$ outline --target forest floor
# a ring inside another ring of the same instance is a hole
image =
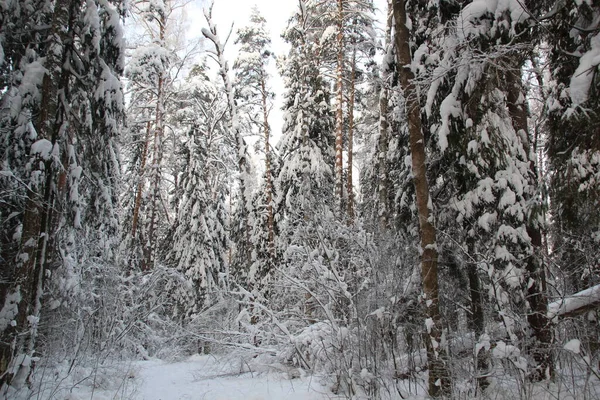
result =
[[[26,392],[14,393],[9,398],[13,400],[226,400],[336,400],[347,398],[333,394],[330,383],[322,377],[308,374],[301,370],[274,362],[267,357],[263,359],[237,353],[219,356],[207,355],[197,355],[175,362],[156,360],[87,363],[86,367],[58,363],[51,368],[36,367],[33,387]],[[582,368],[573,357],[563,361],[563,368],[553,382],[532,383],[514,378],[514,367],[497,369],[491,378],[492,384],[482,397],[474,396],[468,385],[469,379],[458,381],[453,398],[461,400],[473,399],[500,400],[600,400],[600,378],[595,370]],[[388,396],[376,396],[382,398],[424,400],[423,387],[426,381],[426,373],[412,383],[412,391],[405,381],[399,382],[397,387],[403,395],[382,389]],[[416,390],[418,394],[410,395]]]
[[[307,400],[337,399],[335,395],[315,377],[301,374],[298,370],[292,370],[283,367],[279,369],[274,365],[262,366],[238,360],[234,362],[215,358],[214,356],[203,355],[191,357],[185,361],[171,362],[156,360],[121,363],[103,368],[83,369],[70,373],[68,378],[43,385],[33,397],[38,399],[95,400],[123,399],[132,400]]]

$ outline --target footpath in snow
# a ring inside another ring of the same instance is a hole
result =
[[[318,378],[292,373],[282,370],[278,371],[270,367],[261,368],[238,360],[236,365],[229,359],[225,367],[214,356],[194,356],[185,361],[173,363],[161,361],[135,361],[123,366],[123,373],[118,375],[111,374],[113,378],[98,380],[94,383],[89,379],[76,387],[69,390],[68,400],[92,399],[96,400],[115,399],[147,400],[316,400],[336,398],[327,387],[320,384]],[[295,375],[292,379],[289,375]]]

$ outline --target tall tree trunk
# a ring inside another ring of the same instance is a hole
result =
[[[156,250],[156,233],[161,204],[160,193],[162,179],[161,172],[161,168],[163,151],[162,146],[164,131],[164,99],[165,71],[161,64],[161,70],[158,77],[155,114],[153,156],[152,165],[152,176],[151,213],[147,239],[144,244],[144,260],[142,264],[142,271],[148,271],[154,267]],[[166,20],[166,16],[161,14],[159,25],[159,41],[162,45],[165,40]]]
[[[347,172],[347,206],[348,220],[349,224],[353,224],[355,218],[353,180],[353,144],[354,122],[354,113],[356,69],[356,47],[353,50],[350,80],[350,93],[348,103],[348,149]]]
[[[408,29],[406,25],[407,18],[404,0],[394,0],[393,4],[395,24],[395,39],[399,69],[399,79],[405,100],[411,150],[413,181],[415,189],[421,240],[421,271],[425,308],[426,343],[428,360],[429,378],[429,395],[434,398],[450,394],[451,387],[446,355],[442,341],[442,327],[439,309],[438,266],[438,255],[436,239],[436,230],[432,223],[433,215],[430,206],[430,191],[426,175],[426,163],[425,144],[420,114],[420,107],[417,90],[413,81],[414,77],[411,70],[410,38]]]
[[[553,334],[551,323],[547,315],[547,307],[545,266],[543,260],[543,248],[542,231],[539,220],[541,209],[540,200],[535,193],[532,198],[527,199],[532,205],[528,211],[526,232],[531,239],[532,253],[527,259],[526,263],[527,276],[525,280],[526,285],[527,301],[530,309],[527,318],[529,324],[532,330],[536,343],[532,350],[536,365],[530,376],[532,380],[537,381],[548,379],[554,375],[554,363],[552,354]],[[513,126],[522,141],[527,152],[533,182],[540,183],[537,175],[535,143],[530,142],[527,117],[528,111],[524,100],[521,74],[522,58],[517,56],[508,61],[512,68],[506,72],[507,98],[508,107]]]
[[[267,93],[265,81],[265,77],[264,74],[261,78],[261,87],[263,116],[263,126],[265,138],[265,184],[267,207],[267,218],[268,244],[271,257],[275,257],[274,230],[273,199],[273,187],[272,180],[271,159],[270,136],[270,127],[268,121],[268,116]]]
[[[132,238],[135,238],[137,230],[139,218],[139,214],[140,210],[143,191],[144,177],[145,173],[148,149],[149,139],[150,141],[151,121],[147,120],[145,138],[143,144],[141,157],[140,164],[140,169],[138,175],[138,181],[136,191],[136,195],[134,203],[133,215],[132,220],[132,230],[131,232]]]
[[[378,179],[378,212],[380,228],[385,231],[389,226],[389,215],[390,211],[389,198],[389,187],[387,157],[388,155],[389,131],[388,111],[389,101],[389,86],[390,68],[389,63],[393,49],[393,45],[391,41],[393,15],[391,2],[388,0],[388,14],[386,24],[386,54],[382,63],[381,74],[382,85],[379,98],[379,135],[377,144]]]
[[[335,197],[337,204],[337,210],[340,214],[340,218],[344,215],[343,208],[343,142],[343,81],[344,43],[343,0],[337,0],[338,8],[337,21],[338,29],[336,45],[337,43],[337,49],[336,90],[337,105],[336,106],[336,123],[335,146]]]
[[[4,300],[5,322],[1,328],[0,365],[0,396],[6,396],[9,385],[18,388],[24,385],[32,370],[36,344],[37,326],[40,314],[43,289],[43,279],[47,262],[48,246],[55,193],[53,188],[57,175],[52,157],[44,158],[37,156],[33,164],[40,173],[40,178],[33,178],[27,190],[27,200],[24,212],[20,251],[16,261],[16,267],[13,283]],[[58,0],[55,5],[50,34],[48,39],[49,43],[45,66],[47,71],[43,78],[41,92],[41,100],[36,128],[38,140],[47,140],[54,146],[59,144],[64,126],[65,111],[59,99],[59,92],[62,88],[67,96],[69,72],[61,68],[67,56],[67,44],[73,23],[73,3],[68,0]],[[14,317],[14,325],[8,321]]]

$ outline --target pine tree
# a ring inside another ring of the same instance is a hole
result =
[[[425,321],[428,338],[426,344],[428,358],[429,380],[429,396],[438,397],[449,393],[450,387],[450,380],[445,351],[441,344],[442,330],[439,306],[438,271],[437,272],[438,254],[436,239],[436,230],[433,224],[430,200],[430,189],[427,179],[427,172],[425,148],[425,142],[422,129],[419,100],[413,80],[414,75],[410,69],[412,60],[409,47],[410,39],[409,32],[406,24],[407,18],[405,5],[404,1],[395,0],[393,6],[396,32],[395,39],[398,63],[401,67],[399,74],[400,85],[404,94],[410,140],[413,180],[415,189],[421,240],[421,272],[424,297],[426,302]]]
[[[174,106],[173,102],[181,72],[195,50],[184,45],[184,38],[178,33],[178,25],[183,4],[176,1],[152,2],[141,0],[133,3],[134,16],[141,27],[141,36],[130,57],[126,71],[131,99],[128,103],[129,144],[127,143],[126,166],[132,179],[127,183],[132,187],[124,199],[125,207],[129,209],[126,215],[126,227],[124,245],[132,269],[149,270],[155,265],[159,245],[169,228],[163,221],[169,222],[169,213],[167,209],[168,193],[171,188],[165,176],[171,172],[164,158],[170,156],[168,144],[177,149],[177,140],[172,140],[178,128],[173,125]],[[166,132],[173,133],[171,139]]]

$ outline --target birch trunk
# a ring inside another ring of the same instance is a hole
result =
[[[148,238],[144,245],[144,259],[142,266],[142,271],[148,271],[154,267],[154,261],[156,233],[160,204],[161,167],[162,159],[163,120],[163,115],[164,109],[163,105],[164,77],[162,72],[158,79],[156,112],[155,121],[152,168],[152,182],[151,215],[149,223]],[[161,24],[161,32],[160,30],[161,42],[164,38],[164,24]]]

